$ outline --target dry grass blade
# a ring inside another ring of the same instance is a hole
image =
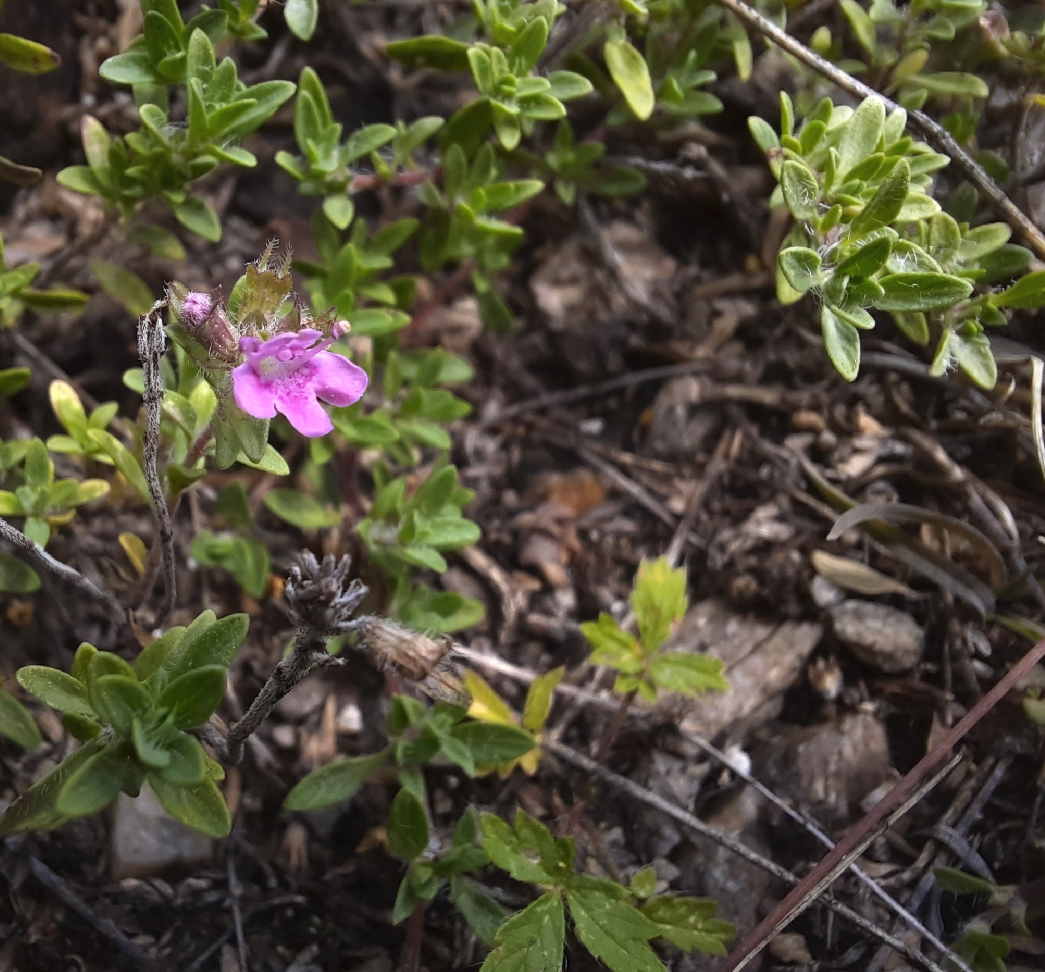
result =
[[[908,504],[896,503],[867,503],[855,507],[840,516],[828,535],[828,540],[834,540],[853,527],[872,521],[880,521],[888,523],[912,523],[938,526],[959,535],[971,544],[982,554],[991,576],[991,583],[995,590],[1004,587],[1008,580],[1005,562],[993,542],[978,529],[963,521],[951,516]]]
[[[1042,403],[1043,383],[1043,374],[1045,374],[1045,362],[1040,358],[1032,356],[1030,360],[1031,372],[1031,426],[1036,456],[1043,478],[1045,478],[1045,427],[1043,427],[1043,407]]]
[[[859,561],[850,558],[842,557],[817,549],[811,555],[811,560],[815,570],[822,576],[843,589],[868,596],[876,596],[886,594],[898,594],[911,599],[925,597],[907,585]]]
[[[968,571],[887,523],[872,520],[860,524],[860,528],[875,540],[884,545],[888,553],[973,607],[982,617],[992,612],[996,602],[994,593],[985,583]],[[840,512],[855,509],[857,503],[828,482],[805,456],[789,450],[796,458],[807,476],[821,494]]]

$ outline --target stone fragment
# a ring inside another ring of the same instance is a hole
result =
[[[909,671],[921,660],[925,637],[924,630],[911,615],[885,604],[859,600],[849,600],[831,609],[833,631],[838,639],[859,661],[886,674],[899,674]]]
[[[111,836],[111,867],[113,880],[131,877],[146,877],[156,875],[171,867],[189,868],[207,864],[211,861],[213,841],[171,817],[146,784],[137,798],[133,799],[123,794],[117,799]]]

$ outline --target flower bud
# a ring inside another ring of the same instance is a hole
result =
[[[213,309],[214,303],[210,295],[202,292],[190,292],[184,298],[178,311],[179,322],[191,331],[202,325]]]

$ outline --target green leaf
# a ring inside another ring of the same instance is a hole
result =
[[[237,456],[237,461],[246,466],[277,476],[285,476],[290,474],[289,466],[284,458],[271,443],[265,443],[263,454],[259,460],[255,461],[242,452]]]
[[[564,676],[565,670],[563,665],[543,675],[538,676],[531,685],[526,697],[523,715],[523,726],[531,732],[536,732],[543,727],[549,713],[555,691]]]
[[[110,457],[116,467],[134,488],[145,502],[151,503],[151,498],[144,474],[139,463],[124,445],[110,433],[101,429],[88,429],[87,434],[88,439]]]
[[[249,628],[249,617],[243,613],[229,615],[215,622],[211,612],[204,612],[186,631],[182,641],[163,663],[169,677],[172,681],[182,675],[202,667],[216,665],[228,668],[245,639]]]
[[[105,292],[123,304],[132,315],[139,316],[146,314],[151,308],[154,302],[153,295],[147,284],[134,272],[107,261],[90,260],[91,270]]]
[[[648,65],[642,55],[627,39],[622,40],[608,40],[604,47],[604,55],[607,67],[614,82],[622,93],[633,113],[641,120],[647,120],[651,115],[656,102]]]
[[[724,666],[721,660],[708,655],[690,652],[660,652],[651,662],[648,675],[650,680],[657,688],[695,696],[708,691],[728,691],[730,684],[723,674]]]
[[[209,760],[202,746],[195,737],[184,732],[178,732],[167,745],[166,752],[170,758],[166,765],[156,768],[157,775],[168,783],[184,786],[195,786],[204,782],[209,776]]]
[[[596,665],[608,665],[632,674],[641,670],[643,664],[641,648],[636,638],[623,630],[613,617],[603,611],[596,622],[585,622],[580,625],[581,632],[593,647],[589,662]]]
[[[40,74],[49,72],[58,67],[61,62],[59,55],[46,46],[24,38],[7,33],[0,33],[0,62],[16,71],[29,74]]]
[[[149,774],[148,781],[156,797],[167,812],[188,826],[212,838],[224,838],[231,832],[231,817],[224,799],[213,780],[209,779],[194,786],[183,786],[170,783],[154,772]]]
[[[789,284],[797,293],[803,294],[820,283],[822,260],[820,254],[810,248],[797,246],[782,249],[777,257],[780,269]]]
[[[479,972],[562,972],[565,926],[563,901],[556,891],[548,891],[521,911],[512,916],[497,929],[495,937],[498,947],[488,955]]]
[[[660,934],[658,926],[628,902],[593,890],[581,888],[567,891],[566,897],[577,936],[591,954],[606,964],[614,972],[664,972],[664,967],[649,945],[647,940]]]
[[[803,163],[789,159],[782,164],[780,175],[780,183],[785,203],[792,214],[797,220],[810,221],[818,215],[818,206],[820,199],[820,189],[817,179],[810,169]]]
[[[157,699],[157,706],[169,709],[175,728],[180,729],[194,728],[206,722],[225,696],[226,684],[226,667],[222,665],[205,665],[187,672],[169,683]]]
[[[303,778],[289,793],[283,805],[288,810],[307,811],[323,808],[350,799],[366,781],[389,762],[388,749],[369,755],[344,759],[323,766]]]
[[[423,805],[416,795],[404,786],[397,794],[390,807],[386,825],[389,849],[394,855],[408,861],[417,857],[427,848],[429,840],[429,831],[426,813]]]
[[[57,669],[44,666],[27,666],[17,670],[16,679],[22,688],[41,701],[59,711],[90,717],[95,717],[95,711],[89,700],[86,686],[82,682],[70,675]]]
[[[859,164],[866,158],[875,152],[884,129],[885,119],[885,106],[881,98],[873,96],[867,98],[859,105],[843,128],[842,136],[838,144],[839,161],[838,168],[839,176],[843,182],[849,170]]]
[[[347,195],[333,195],[325,197],[322,204],[323,213],[338,230],[345,230],[351,222],[355,213],[353,201]]]
[[[932,869],[938,885],[942,890],[957,894],[971,894],[992,893],[997,890],[997,886],[990,881],[954,868],[938,866]]]
[[[137,766],[123,744],[109,743],[106,747],[83,762],[68,778],[58,793],[55,805],[58,812],[68,817],[81,817],[101,811],[115,800],[126,782],[130,783],[130,777],[136,774]]]
[[[141,651],[133,663],[133,670],[139,681],[144,681],[151,677],[161,666],[167,657],[184,635],[185,627],[177,626],[170,629],[163,635],[148,643]]]
[[[181,224],[194,233],[211,242],[218,242],[221,238],[222,232],[219,217],[209,203],[193,197],[188,197],[183,202],[170,204],[175,216]]]
[[[173,233],[158,225],[141,225],[129,228],[126,235],[129,240],[149,248],[153,254],[159,258],[174,261],[180,261],[186,259],[186,251],[182,243]]]
[[[666,939],[682,950],[698,950],[706,954],[726,955],[725,944],[736,934],[733,924],[716,917],[717,904],[714,900],[665,894],[653,897],[642,906],[642,913],[658,927],[658,936]]]
[[[519,881],[535,884],[555,884],[563,882],[573,871],[574,846],[571,838],[555,839],[543,824],[520,809],[516,813],[513,827],[494,814],[481,813],[482,846],[494,864]]]
[[[103,723],[114,727],[120,735],[130,738],[133,718],[144,718],[151,707],[152,701],[147,690],[132,677],[118,674],[112,674],[90,679],[89,687],[90,697],[94,709]]]
[[[0,396],[12,396],[27,386],[31,376],[31,369],[24,367],[13,367],[0,370]]]
[[[884,295],[875,302],[876,308],[892,311],[923,311],[949,308],[967,298],[973,290],[973,284],[965,279],[941,273],[925,272],[891,274],[884,276],[878,281],[884,290]]]
[[[834,308],[825,303],[821,309],[821,325],[825,349],[832,363],[841,376],[848,381],[854,381],[859,371],[860,355],[860,340],[857,328],[837,313]]]
[[[303,530],[323,529],[335,526],[341,521],[341,515],[339,511],[328,509],[312,496],[298,490],[277,488],[267,492],[264,497],[264,505],[273,513],[288,523]]]
[[[870,277],[879,271],[889,257],[892,247],[892,242],[888,236],[881,236],[862,246],[839,263],[835,268],[835,275],[850,277]]]
[[[487,765],[505,762],[516,759],[533,750],[535,741],[531,733],[515,726],[494,724],[476,721],[469,721],[456,726],[451,731],[451,736],[460,741],[469,749],[476,764]]]
[[[888,176],[879,187],[875,194],[851,223],[849,229],[850,238],[856,240],[881,227],[888,225],[897,219],[907,200],[910,189],[910,167],[906,159],[900,159]]]
[[[450,898],[472,931],[490,948],[495,947],[497,930],[501,927],[508,915],[507,910],[482,890],[476,882],[460,874],[453,874],[450,878]]]
[[[1028,273],[1006,290],[992,297],[992,302],[995,306],[1025,309],[1034,309],[1045,306],[1045,270]]]
[[[35,592],[40,588],[41,584],[40,578],[34,569],[14,555],[4,551],[0,551],[0,592],[15,594],[26,594]]]
[[[859,44],[868,55],[874,55],[876,48],[876,37],[874,24],[864,9],[854,0],[840,0],[840,5],[848,21]]]
[[[989,90],[987,84],[975,74],[964,72],[945,72],[918,74],[914,81],[918,86],[927,90],[932,94],[952,96],[967,96],[975,98],[988,98]]]
[[[85,743],[81,748],[67,757],[45,776],[34,784],[11,804],[0,819],[0,834],[11,835],[32,830],[48,830],[63,825],[69,817],[57,809],[57,798],[66,782],[88,761],[101,752],[108,741],[101,739],[95,739]]]
[[[469,44],[441,35],[426,35],[424,36],[389,43],[386,48],[386,53],[391,57],[415,67],[423,65],[447,71],[466,71],[469,67],[468,58]]]
[[[284,11],[285,20],[288,27],[294,35],[304,42],[310,40],[316,28],[318,21],[318,0],[287,0]]]
[[[976,321],[967,321],[951,332],[949,351],[960,369],[968,375],[977,385],[986,390],[993,389],[997,381],[997,366],[989,340],[982,327]]]
[[[161,747],[154,738],[147,733],[140,718],[136,717],[132,720],[131,729],[131,737],[135,752],[140,762],[150,768],[160,768],[168,766],[171,761],[171,755],[166,749]]]
[[[0,734],[6,737],[25,749],[34,749],[41,744],[42,740],[38,727],[29,710],[7,691],[0,689]]]
[[[630,600],[635,614],[644,651],[648,655],[656,652],[669,636],[675,624],[685,615],[688,605],[686,590],[686,572],[684,568],[673,569],[667,559],[662,557],[655,560],[644,560],[639,566]]]

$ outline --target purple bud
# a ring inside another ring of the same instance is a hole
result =
[[[185,326],[194,329],[199,327],[209,316],[213,307],[213,301],[210,295],[202,292],[189,292],[182,302],[179,315],[181,323]]]

